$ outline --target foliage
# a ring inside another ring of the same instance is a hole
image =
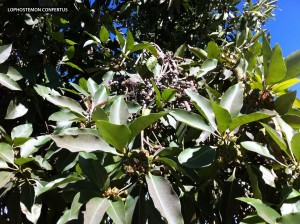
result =
[[[251,1],[229,0],[225,1],[167,0],[154,1],[148,0],[123,1],[119,0],[101,0],[89,1],[69,0],[53,2],[60,7],[68,7],[68,13],[10,13],[4,10],[8,7],[20,7],[19,1],[5,1],[0,14],[0,88],[1,92],[0,125],[0,223],[7,223],[193,223],[281,223],[296,222],[300,214],[299,148],[300,138],[300,102],[289,88],[300,81],[297,77],[300,73],[299,50],[284,59],[280,46],[270,47],[270,35],[261,27],[271,18],[277,1],[265,0]],[[32,1],[24,1],[22,6],[32,5]],[[40,1],[48,7],[53,1]]]

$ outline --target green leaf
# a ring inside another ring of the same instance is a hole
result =
[[[56,188],[62,185],[63,185],[76,181],[83,179],[79,177],[71,174],[72,175],[70,175],[66,177],[56,179],[48,183],[47,183],[43,186],[39,186],[36,190],[36,197],[46,192]]]
[[[93,96],[92,101],[92,107],[95,108],[103,105],[108,101],[108,97],[109,97],[108,91],[106,86],[102,85],[100,88],[100,89],[97,90]]]
[[[84,95],[88,97],[90,96],[90,94],[84,90],[81,86],[74,83],[68,83],[71,85],[79,92]]]
[[[109,39],[109,33],[107,29],[103,26],[102,26],[99,33],[100,40],[101,40],[104,45]]]
[[[212,127],[206,124],[202,118],[198,115],[194,113],[190,112],[180,109],[173,109],[175,110],[170,110],[169,113],[171,115],[178,121],[183,123],[194,128],[201,130],[207,131],[213,133],[213,131]]]
[[[100,134],[108,143],[112,145],[117,149],[122,152],[129,141],[129,140],[131,133],[129,129],[126,125],[119,125],[110,123],[106,121],[100,120],[96,122],[97,127]]]
[[[191,99],[195,103],[198,110],[201,114],[211,125],[215,130],[217,130],[217,126],[215,122],[215,116],[211,103],[211,101],[200,95],[188,89],[186,89],[185,92]]]
[[[88,35],[92,38],[92,39],[98,43],[101,43],[100,39],[97,37],[86,31],[83,31]]]
[[[133,217],[137,202],[138,202],[140,196],[138,195],[134,197],[132,195],[128,195],[125,202],[125,222],[128,223],[132,223],[132,221]],[[141,215],[140,213],[139,215]]]
[[[292,213],[285,215],[282,216],[278,218],[276,223],[281,224],[289,224],[298,223],[300,219],[300,212],[296,212],[298,213]]]
[[[125,45],[125,40],[122,34],[116,29],[115,30],[117,40],[119,43],[122,50],[122,52]]]
[[[268,223],[272,224],[276,224],[276,219],[277,219],[281,216],[276,211],[262,202],[261,200],[257,199],[241,197],[236,199],[244,202],[252,206],[256,209],[258,215],[262,218]]]
[[[10,183],[10,181],[14,176],[15,175],[11,172],[4,171],[0,171],[0,189],[2,189],[9,181]]]
[[[294,155],[298,161],[299,163],[300,161],[300,147],[299,149],[300,141],[300,133],[295,134],[292,138],[291,143],[291,148]]]
[[[146,65],[149,70],[152,71],[156,65],[158,61],[156,57],[152,56],[146,61]]]
[[[276,113],[273,111],[266,110],[262,110],[251,114],[242,115],[232,119],[232,121],[229,127],[230,131],[232,131],[236,128],[242,125],[250,123],[256,121],[264,119],[269,117],[276,116]]]
[[[287,114],[285,115],[283,115],[282,118],[285,122],[293,128],[295,129],[299,129],[300,127],[300,116],[295,115],[291,115]]]
[[[181,164],[191,168],[199,168],[208,166],[212,164],[215,159],[216,153],[216,151],[210,147],[205,145],[200,147],[194,148],[189,148],[184,150],[179,154],[178,159]]]
[[[47,135],[43,135],[45,136],[39,136],[35,138],[33,138],[25,142],[20,148],[20,153],[21,157],[27,157],[36,152],[42,146],[46,143],[52,139]]]
[[[277,132],[277,131],[272,128],[268,125],[263,123],[261,123],[271,137],[276,143],[286,154],[290,156],[290,154],[288,150],[287,151],[287,146],[283,139],[281,137]]]
[[[263,180],[265,183],[266,184],[272,187],[276,188],[275,183],[275,178],[277,178],[276,173],[275,175],[274,171],[272,172],[268,169],[261,165],[259,167],[259,171],[261,172],[261,176]]]
[[[68,60],[71,60],[73,58],[75,51],[75,47],[73,46],[71,46],[68,48],[67,49],[65,52],[66,57],[67,55]]]
[[[232,86],[222,95],[220,103],[220,106],[228,110],[232,117],[233,118],[237,117],[243,105],[243,90],[240,84],[239,83]]]
[[[108,121],[108,116],[105,111],[106,110],[99,108],[97,108],[93,111],[92,116],[92,120],[94,121],[103,120]]]
[[[86,152],[101,151],[110,153],[114,154],[118,154],[115,149],[111,147],[101,138],[94,135],[88,134],[81,134],[77,136],[68,135],[62,136],[57,135],[53,135],[50,137],[54,140],[58,147],[61,147],[67,149],[72,152],[82,152],[80,151]]]
[[[89,159],[84,159],[84,158],[80,156],[79,159],[79,165],[84,175],[87,176],[88,180],[92,181],[97,184],[98,188],[102,188],[107,180],[108,175],[105,169],[101,164],[101,161],[97,160]]]
[[[74,197],[71,205],[70,211],[68,215],[68,221],[74,220],[78,219],[79,211],[80,213],[80,208],[81,208],[83,204],[80,202],[80,198],[81,194],[79,191]]]
[[[150,52],[153,56],[157,57],[158,55],[156,48],[150,43],[146,42],[142,42],[144,43],[140,43],[135,45],[134,46],[131,50],[130,52],[132,53],[137,51],[145,49]]]
[[[17,101],[17,99],[12,99],[14,100],[11,100],[7,109],[7,113],[5,117],[5,119],[15,119],[21,117],[26,114],[28,110],[21,102]]]
[[[0,46],[0,64],[4,63],[8,58],[10,55],[12,48],[12,44],[8,44],[10,45],[4,45]]]
[[[6,87],[12,90],[18,90],[18,91],[22,90],[16,81],[15,81],[5,74],[0,73],[0,84],[1,84]]]
[[[207,52],[208,52],[207,56],[208,58],[212,58],[216,59],[218,58],[221,51],[217,44],[214,42],[212,41],[208,43]]]
[[[264,70],[264,74],[266,77],[268,70],[268,64],[271,58],[272,54],[272,50],[270,46],[269,42],[266,37],[267,36],[263,35],[262,48],[263,58]]]
[[[125,53],[126,53],[132,49],[134,45],[134,39],[132,33],[131,34],[130,30],[128,30],[126,38],[126,42]]]
[[[272,52],[272,56],[271,57],[267,74],[265,78],[267,84],[277,83],[285,77],[287,69],[286,68],[285,62],[283,58],[281,49],[279,45],[277,43]]]
[[[101,221],[106,211],[110,205],[109,201],[105,198],[100,198],[96,197],[98,198],[92,198],[86,205],[86,209],[84,213],[84,224],[99,224]]]
[[[299,76],[300,74],[300,50],[298,50],[287,56],[285,60],[286,66],[287,71],[284,80],[287,80],[295,78]]]
[[[207,52],[202,49],[189,46],[188,45],[188,49],[193,53],[200,59],[202,60],[206,60],[208,57],[208,56]]]
[[[7,73],[6,74],[8,77],[15,81],[21,80],[23,77],[18,70],[17,70],[13,67],[9,66],[8,69]]]
[[[296,91],[292,91],[294,92],[289,92],[283,95],[279,96],[276,100],[274,104],[275,108],[276,111],[281,115],[286,114],[292,106],[294,101],[295,101],[296,97]]]
[[[79,116],[77,116],[71,112],[70,111],[62,110],[57,112],[56,112],[50,115],[50,118],[49,116],[48,120],[55,121],[71,121],[79,118],[77,117]]]
[[[181,207],[180,202],[178,197],[172,188],[170,183],[162,177],[160,176],[155,176],[150,173],[146,176],[146,181],[148,186],[148,190],[151,198],[152,198],[154,205],[160,213],[167,221],[168,223],[173,224],[182,224],[184,223],[183,218],[181,212]]]
[[[91,93],[91,94],[93,98],[95,94],[100,88],[100,87],[93,79],[89,78],[87,81],[87,88],[90,93]]]
[[[136,136],[143,130],[149,126],[154,123],[162,117],[167,114],[166,112],[162,112],[160,113],[152,113],[148,115],[145,116],[141,116],[134,120],[132,122],[129,127],[129,128],[131,132],[130,140],[131,140]]]
[[[180,57],[184,57],[185,52],[186,48],[186,44],[182,44],[176,51],[174,55],[176,58],[176,56]]]
[[[109,216],[114,222],[115,223],[121,224],[125,224],[125,210],[124,203],[121,201],[114,201],[116,202],[109,201],[109,205],[110,205],[106,211]]]
[[[32,135],[33,129],[32,124],[24,124],[22,125],[21,125],[14,127],[11,133],[11,138],[13,139],[18,138],[22,138],[20,137],[26,138],[30,137],[31,133]]]
[[[261,199],[262,199],[262,194],[259,188],[258,178],[256,174],[253,170],[252,166],[248,164],[246,164],[247,173],[248,173],[252,189],[254,198]]]
[[[170,101],[175,97],[177,90],[175,89],[168,88],[166,89],[162,92],[162,99],[163,103],[166,103]]]
[[[265,157],[273,160],[283,165],[283,164],[278,161],[274,156],[270,154],[269,150],[265,147],[256,142],[252,141],[245,141],[240,144],[246,149],[250,151],[255,152]]]
[[[213,109],[213,114],[214,112],[216,120],[217,122],[219,132],[222,133],[227,130],[231,122],[231,116],[229,112],[225,109],[220,106],[214,102],[212,100],[211,104]]]
[[[57,106],[64,108],[66,108],[78,114],[82,115],[84,112],[84,111],[78,102],[68,97],[64,96],[57,96],[49,95],[45,98],[50,102],[56,105]]]
[[[281,92],[296,84],[300,82],[300,79],[296,78],[292,78],[294,79],[290,79],[279,83],[272,86],[272,91],[277,92]]]
[[[64,62],[64,64],[68,65],[73,68],[81,72],[84,72],[79,66],[74,64],[75,63],[69,62]]]
[[[203,76],[217,67],[218,61],[219,60],[213,59],[209,59],[205,60],[201,66],[201,67],[199,71],[198,73],[197,71],[197,77],[199,78]]]
[[[113,103],[111,106],[110,111],[109,121],[114,124],[120,125],[125,124],[126,124],[129,117],[129,113],[127,105],[123,98],[124,97],[118,97]]]
[[[13,164],[14,164],[14,151],[12,147],[13,146],[8,145],[7,143],[1,142],[0,143],[0,158],[6,162]]]
[[[156,107],[159,109],[162,109],[161,96],[161,94],[156,84],[152,79],[151,81],[152,85],[154,89],[156,95],[155,96]]]

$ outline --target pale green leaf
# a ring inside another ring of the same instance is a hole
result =
[[[78,102],[73,99],[70,98],[65,96],[57,96],[49,95],[45,98],[50,102],[56,105],[57,106],[64,108],[66,108],[74,112],[79,114],[83,114],[84,112],[84,111]]]
[[[0,73],[0,84],[1,84],[6,87],[12,90],[18,90],[18,91],[22,90],[16,81],[15,81],[5,74]]]
[[[11,100],[7,109],[7,115],[6,113],[5,119],[15,119],[21,117],[27,113],[28,109],[20,102],[15,99]]]
[[[125,210],[124,203],[121,201],[114,201],[116,202],[109,201],[109,205],[110,205],[106,211],[109,216],[114,222],[115,223],[121,224],[125,224]]]
[[[267,84],[277,83],[285,77],[287,69],[285,63],[280,46],[277,43],[273,50],[268,69],[268,71],[265,78]]]
[[[221,98],[220,105],[222,107],[228,110],[232,117],[233,118],[237,117],[243,105],[243,89],[239,83],[230,87],[224,94]]]
[[[22,125],[21,125],[14,127],[11,133],[11,137],[12,139],[16,138],[20,138],[22,137],[26,138],[30,137],[31,133],[32,135],[33,129],[32,124],[24,124]]]
[[[113,103],[111,106],[110,111],[109,121],[114,124],[118,124],[123,125],[121,124],[126,124],[129,117],[129,111],[126,103],[123,98],[124,97],[118,97]]]
[[[106,211],[110,205],[108,200],[105,198],[92,198],[86,205],[86,209],[84,213],[84,224],[99,224],[101,221]]]
[[[8,58],[10,55],[12,48],[12,44],[8,44],[10,45],[4,45],[0,46],[0,64],[4,63]]]
[[[1,142],[0,143],[0,158],[4,161],[9,163],[14,164],[14,151],[12,147],[13,146],[8,145],[7,143]]]
[[[170,183],[162,177],[160,176],[155,176],[150,173],[146,176],[146,181],[148,186],[148,190],[151,198],[152,198],[154,205],[160,213],[167,221],[170,224],[183,224],[184,222],[181,212],[181,205],[178,197],[172,188]]]

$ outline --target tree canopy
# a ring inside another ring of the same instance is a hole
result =
[[[300,154],[299,150],[300,136],[300,102],[289,88],[299,82],[300,66],[300,50],[284,58],[279,45],[270,46],[271,34],[263,27],[274,15],[277,1],[265,0],[134,0],[130,1],[118,0],[45,0],[41,1],[25,0],[3,1],[0,16],[0,223],[114,223],[118,224],[143,223],[296,223],[300,216]],[[59,7],[68,10],[54,13],[40,12],[25,13],[20,8]]]

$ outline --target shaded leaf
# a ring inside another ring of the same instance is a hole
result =
[[[0,189],[4,187],[14,176],[15,175],[11,172],[4,171],[0,171]]]
[[[183,57],[184,57],[185,52],[186,48],[186,44],[182,44],[176,51],[174,55],[174,56]]]
[[[286,65],[286,69],[287,69],[285,78],[283,79],[286,80],[287,80],[295,78],[299,76],[300,74],[300,50],[294,52],[293,53],[286,57],[285,61]]]
[[[280,115],[286,114],[292,106],[294,101],[295,101],[296,97],[296,91],[292,91],[294,92],[289,92],[285,94],[278,97],[274,103],[275,109]]]
[[[99,33],[100,40],[101,40],[103,44],[104,42],[104,44],[108,41],[109,37],[109,33],[105,27],[103,26],[102,26]]]
[[[299,149],[300,141],[300,133],[295,134],[292,138],[291,143],[291,148],[294,155],[298,161],[299,163],[300,161],[300,147]]]
[[[109,96],[108,91],[106,86],[102,85],[100,88],[100,89],[97,90],[93,96],[92,100],[92,104],[93,108],[97,108],[96,107],[104,105],[107,101]]]

